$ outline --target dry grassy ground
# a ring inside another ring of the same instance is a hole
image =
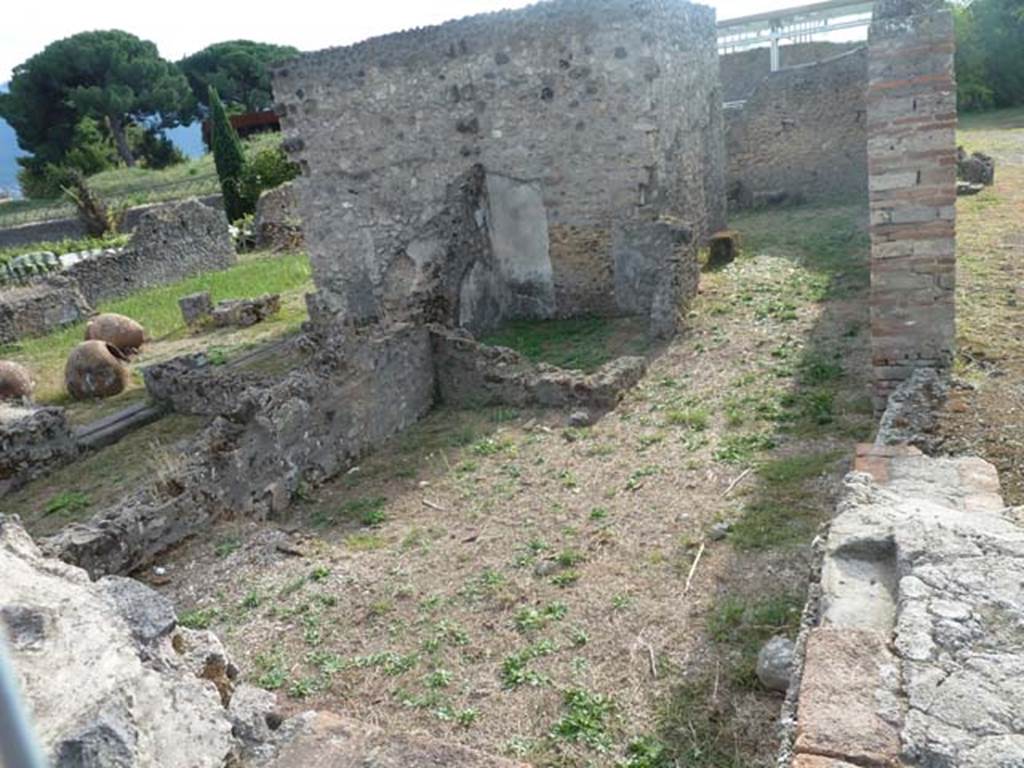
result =
[[[997,158],[996,183],[975,197],[961,198],[958,205],[958,371],[964,384],[954,394],[944,418],[945,448],[948,452],[981,455],[999,468],[1005,497],[1011,505],[1024,505],[1024,108],[963,119],[959,139],[969,151],[982,151]]]
[[[215,628],[255,683],[279,690],[287,708],[335,708],[395,729],[418,729],[545,766],[771,766],[779,698],[760,689],[753,673],[754,654],[768,635],[793,632],[805,594],[810,540],[832,509],[833,495],[857,440],[870,436],[872,421],[866,385],[866,217],[860,208],[808,208],[743,216],[734,223],[746,240],[741,259],[722,271],[705,275],[685,333],[657,355],[644,382],[613,412],[589,429],[566,429],[564,413],[439,410],[329,486],[311,492],[284,523],[228,522],[166,558],[167,585],[189,625]],[[593,360],[594,328],[562,343],[556,355]],[[518,329],[532,347],[544,329]]]

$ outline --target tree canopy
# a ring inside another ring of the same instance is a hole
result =
[[[298,50],[292,47],[262,43],[245,40],[236,40],[213,44],[179,62],[179,66],[186,76],[196,101],[208,110],[210,106],[208,98],[209,88],[214,87],[227,107],[253,112],[269,108],[272,103],[270,76],[270,66],[297,54]]]
[[[17,132],[20,147],[33,153],[35,163],[62,164],[75,145],[75,135],[84,117],[94,119],[108,132],[121,159],[128,165],[134,165],[134,157],[128,140],[127,127],[134,124],[160,129],[178,125],[192,113],[194,102],[185,77],[173,64],[162,59],[155,45],[120,30],[83,32],[53,43],[15,69],[8,93],[0,96],[0,113]]]
[[[1024,104],[1024,4],[1019,0],[973,0],[973,2],[958,2],[954,8],[957,38],[956,66],[959,105],[963,109],[981,109],[1019,105]]]

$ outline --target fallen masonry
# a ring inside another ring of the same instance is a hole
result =
[[[376,727],[326,712],[306,712],[286,720],[277,710],[274,693],[240,682],[241,674],[213,633],[181,627],[171,602],[138,580],[109,576],[92,582],[83,570],[43,556],[15,517],[0,516],[0,627],[8,638],[16,676],[43,751],[54,768],[152,766],[164,768],[284,768],[371,764],[382,767],[425,768],[442,765],[457,768],[516,768],[517,764],[426,737],[388,734]]]

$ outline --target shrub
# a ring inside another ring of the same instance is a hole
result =
[[[247,204],[251,206],[252,212],[262,192],[276,187],[295,178],[299,173],[298,165],[290,161],[281,147],[262,147],[249,152],[242,178],[242,192]]]
[[[243,149],[236,131],[230,123],[228,116],[215,88],[209,88],[211,112],[211,143],[216,169],[220,182],[224,199],[224,207],[230,222],[235,222],[253,210],[253,203],[247,202],[243,189],[243,179],[246,163]]]

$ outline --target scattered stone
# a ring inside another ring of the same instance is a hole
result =
[[[129,372],[124,362],[126,357],[116,346],[100,341],[85,341],[77,346],[70,354],[65,369],[65,384],[68,392],[75,400],[81,400],[111,397],[123,391],[127,383]]]
[[[711,528],[707,538],[713,541],[720,541],[725,539],[732,528],[732,524],[726,521],[722,521],[714,524]]]
[[[228,300],[219,302],[213,310],[211,316],[213,323],[216,327],[236,326],[241,327],[248,327],[262,321],[275,314],[280,310],[280,294],[267,294],[254,299]]]
[[[204,291],[187,295],[179,299],[178,304],[184,321],[187,326],[197,325],[208,318],[214,309],[209,291]]]
[[[768,690],[785,693],[788,689],[793,668],[794,642],[785,637],[781,636],[774,636],[762,647],[758,655],[756,667],[756,674],[762,685]]]
[[[980,184],[963,181],[957,181],[957,185],[956,190],[957,196],[972,196],[977,194],[984,190],[984,185]]]
[[[985,186],[990,186],[994,184],[995,162],[993,157],[980,152],[974,152],[969,156],[962,147],[957,148],[957,178],[971,184],[979,184]]]
[[[85,335],[85,341],[93,340],[105,342],[115,347],[126,355],[135,354],[142,346],[145,339],[145,332],[143,326],[134,320],[126,316],[114,313],[104,313],[91,318],[87,323]]]
[[[542,560],[535,565],[534,570],[534,575],[540,577],[545,577],[550,576],[556,573],[560,570],[559,564],[553,560]]]
[[[568,422],[568,426],[572,428],[580,428],[592,425],[594,420],[589,410],[581,409],[573,412],[569,417]]]
[[[709,253],[707,265],[709,269],[717,269],[725,266],[734,261],[737,255],[739,247],[739,234],[731,230],[726,230],[715,233],[709,240]]]
[[[0,360],[0,401],[26,399],[30,398],[34,390],[35,383],[32,379],[31,375],[27,368],[15,362]]]

